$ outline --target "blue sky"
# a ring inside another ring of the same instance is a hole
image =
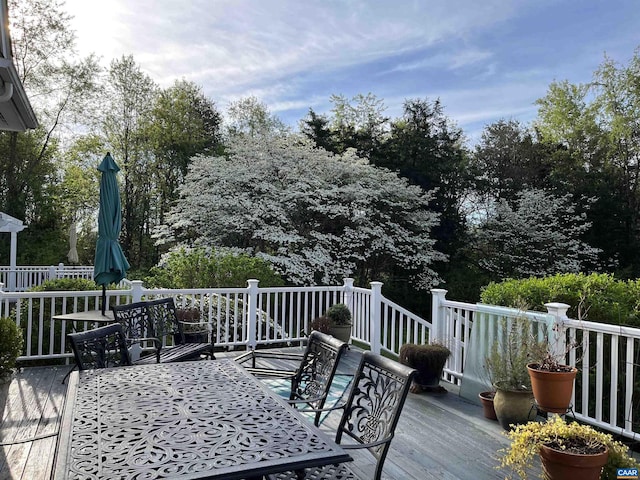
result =
[[[113,59],[130,53],[149,76],[163,88],[182,78],[201,84],[204,92],[223,112],[231,101],[254,94],[285,122],[295,127],[311,106],[317,113],[329,113],[332,93],[350,97],[371,92],[384,101],[388,117],[399,117],[405,98],[440,98],[446,115],[464,130],[471,144],[478,140],[484,126],[503,118],[531,122],[536,115],[535,99],[544,96],[552,80],[587,83],[606,55],[625,66],[640,43],[640,0],[539,0],[535,1],[479,0],[312,0],[112,0],[105,2],[66,0],[67,10],[75,17],[72,26],[77,32],[79,52],[85,54],[92,52],[101,56],[105,67]]]

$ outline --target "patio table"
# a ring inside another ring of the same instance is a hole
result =
[[[97,310],[91,310],[89,311],[85,311],[52,316],[52,319],[59,321],[66,321],[71,322],[71,327],[73,331],[76,331],[76,322],[86,322],[95,324],[96,327],[115,322],[113,311],[105,311],[105,315],[102,315],[101,311]]]
[[[58,441],[53,478],[57,480],[69,479],[160,478],[185,479],[240,479],[352,460],[348,453],[232,359],[146,365],[74,372],[70,376],[66,404]]]

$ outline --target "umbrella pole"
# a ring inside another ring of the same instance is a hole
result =
[[[105,316],[105,312],[106,294],[106,285],[103,284],[102,289],[102,316]]]

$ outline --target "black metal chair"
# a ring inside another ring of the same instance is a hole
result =
[[[337,430],[335,439],[344,449],[367,449],[376,459],[375,474],[367,476],[366,480],[380,480],[384,462],[413,377],[416,371],[395,361],[370,352],[365,352],[354,378],[353,385]],[[356,479],[360,478],[354,469],[347,463],[307,469],[303,472],[286,472],[267,477],[272,480],[283,480],[303,478],[311,480],[328,479]],[[350,443],[342,443],[344,436],[354,441]]]
[[[76,364],[79,370],[97,369],[129,365],[131,365],[131,359],[130,359],[122,326],[118,324],[112,324],[79,333],[73,333],[66,335],[75,357]]]
[[[151,323],[149,315],[148,302],[142,301],[128,304],[118,305],[111,308],[114,314],[114,320],[122,326],[128,347],[139,351],[134,356],[133,362],[137,364],[144,363],[160,363],[160,358],[162,346],[162,341],[155,334],[151,327]],[[143,355],[148,353],[153,352],[153,355]]]
[[[147,355],[135,360],[134,364],[164,363],[184,361],[199,359],[204,354],[211,358],[215,358],[213,354],[213,342],[197,343],[185,343],[181,324],[177,318],[175,305],[172,298],[164,298],[151,301],[136,302],[112,307],[115,320],[122,325],[129,345],[139,344],[143,352],[153,351],[154,355]],[[162,338],[167,335],[173,339],[175,345],[163,349]]]
[[[185,325],[204,325],[204,323],[179,321],[175,305],[173,298],[168,297],[147,302],[150,324],[150,330],[152,336],[161,337],[166,335],[173,337],[174,344],[170,349],[166,349],[160,356],[160,363],[184,361],[199,359],[202,355],[206,355],[208,358],[215,359],[214,352],[214,342],[207,339],[203,342],[186,342],[184,329]]]
[[[290,404],[305,411],[311,411],[315,412],[314,424],[318,425],[340,358],[347,348],[348,344],[321,332],[315,331],[310,334],[305,352],[301,355],[282,352],[266,352],[259,350],[253,350],[236,358],[241,365],[251,359],[251,365],[245,368],[258,377],[287,378],[291,381],[289,400]],[[256,367],[256,360],[259,358],[286,360],[298,359],[300,363],[296,370],[282,370]]]

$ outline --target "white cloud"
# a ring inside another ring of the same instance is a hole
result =
[[[145,70],[163,79],[185,77],[211,84],[214,91],[220,91],[234,85],[247,85],[272,78],[314,69],[324,71],[375,60],[397,52],[413,50],[461,35],[505,18],[509,15],[511,3],[505,0],[479,3],[469,0],[457,3],[455,8],[446,7],[440,2],[433,2],[331,1],[326,2],[272,1],[253,2],[228,0],[177,2],[170,0],[113,0],[109,2],[88,2],[84,0],[69,0],[68,7],[78,17],[75,25],[82,40],[80,47],[83,52],[98,51],[108,60],[124,54],[132,54]],[[468,59],[458,58],[457,63],[462,66]]]
[[[442,0],[188,0],[112,0],[103,3],[90,0],[67,0],[68,10],[74,15],[81,53],[97,52],[107,62],[131,53],[142,69],[164,88],[180,77],[196,82],[223,109],[228,102],[253,94],[292,125],[309,106],[321,114],[330,109],[329,97],[333,92],[350,96],[371,91],[385,101],[390,118],[400,115],[404,98],[441,98],[446,114],[465,128],[477,129],[479,122],[492,122],[498,116],[528,118],[535,114],[534,100],[544,94],[549,82],[556,78],[580,82],[588,80],[602,58],[602,51],[633,45],[634,19],[640,16],[630,1],[618,2],[620,9],[605,7],[594,0],[584,0],[591,8],[576,9],[568,0],[483,0],[460,0],[453,2]]]

